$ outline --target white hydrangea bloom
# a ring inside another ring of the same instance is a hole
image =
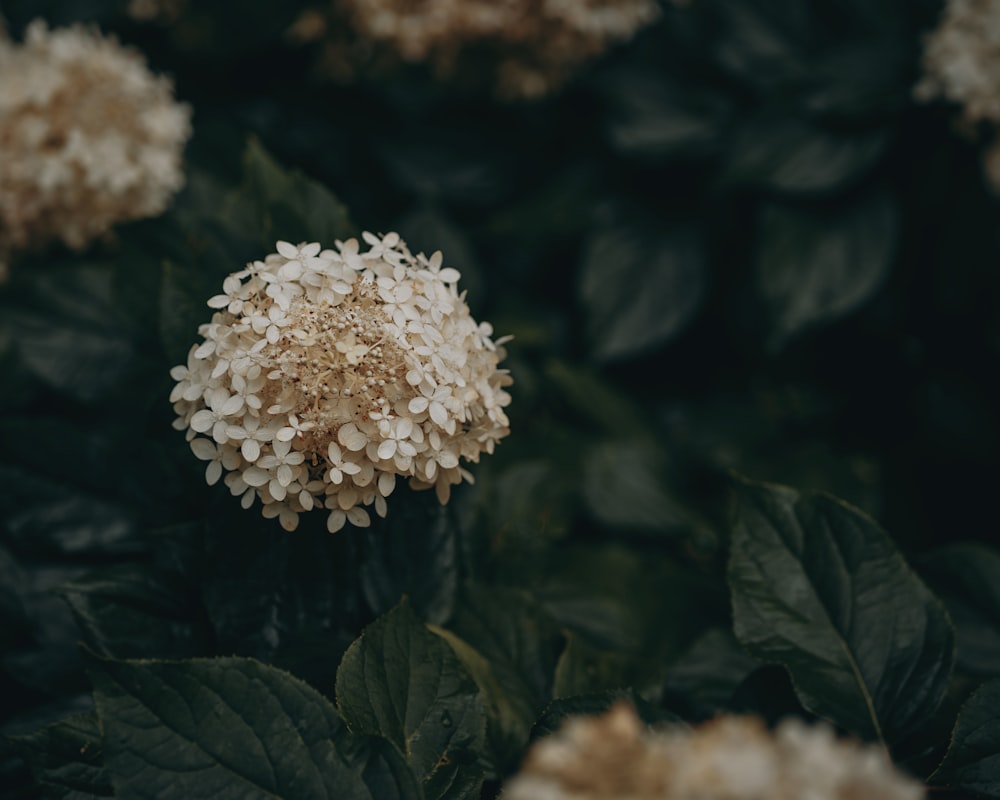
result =
[[[566,82],[581,65],[603,54],[612,45],[629,40],[637,31],[660,17],[658,0],[416,0],[334,0],[332,5],[335,21],[330,27],[331,45],[327,57],[336,72],[350,73],[351,43],[342,37],[345,28],[353,32],[362,45],[353,48],[364,55],[387,56],[414,63],[428,63],[442,79],[463,78],[487,63],[497,94],[512,98],[534,98],[544,95]],[[296,29],[308,29],[315,38],[316,16],[305,17]]]
[[[226,484],[247,508],[259,497],[265,517],[276,517],[288,531],[298,526],[298,513],[326,508],[331,533],[349,522],[357,526],[370,525],[369,505],[382,517],[398,476],[408,477],[413,488],[435,488],[440,502],[447,503],[451,486],[472,478],[459,462],[476,462],[508,433],[509,375],[497,365],[504,356],[503,339],[494,341],[488,324],[477,324],[457,286],[459,271],[442,267],[442,254],[413,256],[395,232],[381,238],[365,232],[366,252],[354,238],[323,251],[318,243],[297,245],[278,241],[275,253],[225,278],[223,292],[207,301],[216,314],[198,330],[204,341],[191,347],[187,363],[170,371],[176,383],[170,398],[196,457],[209,462],[206,478],[213,484],[226,469]]]
[[[40,246],[55,240],[79,250],[118,222],[160,214],[183,184],[182,149],[191,132],[189,107],[174,101],[171,81],[151,73],[140,54],[95,31],[78,25],[50,31],[40,19],[28,25],[23,44],[16,44],[0,33],[0,251]]]
[[[918,99],[927,100],[940,97],[963,106],[966,119],[971,122],[986,120],[996,123],[1000,121],[1000,2],[996,0],[948,0],[938,26],[926,39],[923,59],[924,75],[915,90]]]
[[[621,702],[602,716],[570,718],[557,733],[537,742],[529,752],[522,770],[506,786],[501,800],[755,800],[842,800],[859,797],[868,800],[917,800],[926,796],[922,786],[894,769],[880,748],[838,738],[827,725],[809,726],[799,720],[786,720],[772,734],[758,718],[724,716],[692,730],[649,732],[629,704]]]

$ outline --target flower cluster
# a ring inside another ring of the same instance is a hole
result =
[[[151,74],[140,54],[93,30],[78,26],[51,31],[38,19],[27,28],[23,44],[16,44],[0,33],[0,195],[0,251],[41,246],[54,240],[79,250],[119,221],[157,215],[183,184],[181,154],[190,133],[190,108],[174,101],[171,81]]]
[[[962,106],[964,123],[967,127],[986,121],[993,129],[993,141],[985,156],[986,175],[995,188],[1000,189],[1000,138],[996,134],[996,127],[1000,122],[1000,3],[996,0],[948,0],[937,28],[926,38],[923,59],[923,77],[914,89],[917,99],[925,101],[941,98]]]
[[[493,341],[489,323],[476,324],[456,286],[460,273],[442,265],[442,254],[413,256],[395,232],[381,238],[365,232],[366,252],[354,238],[322,251],[320,245],[277,242],[277,252],[225,278],[222,293],[208,300],[217,313],[198,330],[204,341],[191,347],[187,364],[170,372],[177,383],[171,395],[179,429],[187,429],[194,455],[209,462],[206,475],[211,485],[227,470],[226,483],[248,508],[259,497],[265,517],[278,517],[285,530],[296,528],[299,513],[317,508],[330,510],[327,527],[333,533],[349,521],[358,526],[370,525],[369,505],[382,517],[398,476],[408,477],[414,489],[435,487],[441,503],[447,502],[452,485],[472,478],[459,462],[476,461],[508,433],[509,375],[497,365],[504,356],[503,340]]]
[[[613,44],[626,41],[660,15],[657,0],[410,0],[333,0],[325,60],[329,71],[342,78],[350,77],[359,61],[373,60],[427,63],[442,80],[464,80],[482,74],[500,97],[535,99],[563,85],[583,64],[603,54]],[[310,14],[311,28],[315,31],[315,18]]]
[[[555,734],[534,744],[521,771],[503,792],[503,800],[615,800],[626,797],[638,800],[835,800],[860,797],[869,800],[916,800],[925,796],[921,785],[894,770],[881,750],[838,739],[826,725],[808,726],[797,720],[786,720],[771,734],[759,719],[748,717],[722,717],[689,731],[647,732],[629,704],[617,704],[604,716],[572,718]]]

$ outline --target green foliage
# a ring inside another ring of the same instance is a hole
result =
[[[110,777],[103,763],[102,733],[96,713],[88,713],[64,719],[32,733],[12,738],[13,744],[24,757],[39,787],[50,797],[77,800],[114,796]]]
[[[1000,723],[997,718],[1000,707],[1000,679],[994,679],[984,684],[971,695],[960,710],[945,758],[933,778],[937,782],[974,792],[978,795],[989,797],[1000,797]]]
[[[754,656],[784,665],[791,675],[799,698],[808,709],[863,737],[895,742],[933,714],[946,691],[952,665],[954,633],[944,608],[906,564],[886,534],[867,515],[831,497],[776,487],[749,484],[739,487],[728,572],[736,636]]]
[[[339,711],[352,731],[382,736],[396,746],[421,780],[428,781],[438,769],[477,751],[485,739],[485,717],[478,687],[447,644],[424,627],[405,602],[369,626],[345,654],[337,675],[337,700]]]
[[[420,798],[420,793],[399,755],[387,742],[349,733],[330,704],[313,689],[284,672],[250,660],[233,658],[182,662],[128,661],[93,661],[90,671],[103,735],[104,758],[117,797],[278,797],[289,796],[371,798]]]
[[[15,40],[32,18],[101,24],[166,71],[195,111],[184,189],[164,216],[124,225],[86,251],[13,253],[0,305],[0,783],[17,797],[322,797],[478,800],[497,797],[535,738],[553,734],[570,714],[598,714],[625,700],[651,725],[695,724],[726,712],[823,717],[843,732],[884,743],[894,759],[948,797],[999,796],[1000,557],[991,538],[1000,436],[996,382],[1000,318],[996,200],[984,187],[979,143],[953,135],[954,110],[916,105],[921,42],[942,11],[934,0],[717,0],[662,4],[661,20],[586,68],[559,94],[509,105],[470,89],[444,85],[420,67],[330,83],[324,43],[296,38],[306,0],[233,10],[221,0],[184,4],[168,24],[137,22],[117,0],[8,0],[2,9]],[[511,341],[511,434],[442,509],[433,494],[396,487],[386,519],[330,536],[316,512],[292,536],[206,479],[182,434],[171,428],[169,368],[184,363],[225,277],[286,241],[333,245],[364,230],[401,232],[413,251],[442,251],[475,315]]]

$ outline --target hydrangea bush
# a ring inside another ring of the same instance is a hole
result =
[[[0,796],[15,798],[355,798],[359,800],[812,799],[1000,798],[1000,556],[991,527],[1000,453],[1000,280],[996,198],[983,183],[980,149],[954,130],[958,103],[967,125],[992,133],[989,80],[993,6],[973,0],[567,0],[482,2],[303,0],[266,4],[176,0],[4,0],[0,68],[0,245],[12,258],[0,302]],[[355,66],[331,82],[327,56]]]

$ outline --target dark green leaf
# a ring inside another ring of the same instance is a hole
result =
[[[135,357],[134,347],[117,327],[111,299],[111,272],[102,266],[88,265],[57,266],[47,265],[48,271],[32,279],[29,297],[0,312],[0,329],[9,327],[14,348],[25,368],[50,386],[74,399],[89,403],[97,402],[121,381],[132,365]]]
[[[689,566],[664,555],[628,547],[623,541],[604,544],[581,544],[562,548],[559,559],[536,591],[546,610],[562,627],[580,635],[599,648],[658,658],[673,656],[707,625],[726,616],[726,597],[714,580],[707,580]],[[685,614],[676,614],[675,610],[683,605],[687,610]]]
[[[930,586],[946,605],[956,630],[958,668],[984,676],[1000,674],[1000,552],[983,544],[967,543],[945,546],[925,554],[918,563],[921,573]]]
[[[691,226],[668,227],[663,221],[641,225],[631,220],[599,227],[591,236],[584,249],[579,280],[579,293],[587,318],[587,327],[595,359],[605,362],[632,357],[665,344],[691,321],[701,306],[706,284],[704,254],[699,236]]]
[[[153,661],[93,661],[91,672],[104,738],[105,761],[118,797],[190,800],[194,798],[356,798],[362,800],[421,797],[418,787],[396,750],[382,740],[350,734],[328,701],[311,687],[283,671],[247,659],[227,658],[175,662]]]
[[[895,253],[898,222],[896,205],[888,193],[879,190],[832,215],[813,213],[778,205],[765,206],[762,214],[755,268],[757,287],[771,318],[772,344],[779,346],[806,327],[831,321],[852,311],[869,299],[882,284],[890,270]]]
[[[448,631],[441,631],[479,685],[487,702],[490,716],[489,735],[495,765],[501,773],[515,767],[521,756],[534,720],[551,698],[555,668],[565,640],[548,615],[532,597],[517,590],[493,586],[470,585],[462,598]]]
[[[994,798],[1000,797],[1000,679],[994,679],[984,684],[971,695],[960,710],[947,753],[939,768],[929,779],[932,784],[942,784]]]
[[[659,533],[675,533],[688,522],[685,510],[670,492],[666,483],[663,452],[649,441],[614,441],[597,443],[586,452],[583,468],[583,499],[591,514],[608,526]]]
[[[17,561],[11,552],[5,547],[0,546],[0,652],[8,652],[29,642],[29,624],[21,598],[26,588],[26,579]]]
[[[226,211],[237,224],[249,222],[259,235],[260,244],[271,252],[277,240],[319,242],[325,247],[332,247],[336,239],[346,239],[354,233],[345,208],[327,188],[296,171],[286,170],[271,157],[256,139],[250,139],[244,155],[244,185],[242,190],[233,200],[234,207]]]
[[[327,649],[325,656],[303,664],[295,673],[325,692],[332,689],[334,668],[346,647],[363,624],[363,607],[358,589],[358,541],[352,536],[330,536],[326,532],[323,514],[305,514],[295,535],[287,536],[273,520],[265,520],[256,512],[246,512],[226,493],[206,529],[199,559],[203,602],[217,637],[218,652],[235,652],[270,662],[281,659],[288,648],[299,651],[302,645],[311,650],[325,642]]]
[[[720,144],[729,110],[724,97],[687,84],[666,80],[663,75],[633,70],[622,70],[607,77],[601,84],[612,107],[607,125],[608,136],[616,150],[628,155],[656,159],[686,157],[712,151]]]
[[[207,306],[208,298],[221,291],[221,282],[215,282],[193,263],[186,264],[179,262],[168,261],[163,264],[163,283],[161,288],[160,325],[160,334],[164,350],[172,364],[186,364],[188,352],[193,345],[201,342],[198,332],[199,325],[210,321],[214,312]],[[234,272],[241,265],[233,265]]]
[[[192,589],[176,578],[154,570],[142,563],[101,568],[63,585],[60,590],[69,603],[83,631],[85,640],[99,655],[117,658],[150,657],[176,658],[209,654],[212,632],[203,609],[198,608]]]
[[[442,766],[483,746],[486,722],[482,699],[477,685],[448,645],[421,623],[405,602],[370,625],[344,655],[337,676],[336,694],[340,713],[353,732],[382,735],[399,748],[420,778],[426,781]]]
[[[954,636],[946,611],[906,563],[884,531],[865,514],[829,496],[781,487],[748,483],[739,487],[728,572],[736,635],[754,656],[786,666],[805,707],[860,736],[894,742],[931,716],[944,695],[953,662]]]
[[[684,725],[683,720],[668,710],[660,708],[645,700],[631,689],[616,690],[555,700],[546,709],[533,728],[531,736],[535,739],[552,734],[559,729],[563,722],[568,718],[582,715],[593,716],[604,714],[615,704],[621,702],[628,702],[633,705],[640,719],[648,725]]]
[[[710,43],[717,59],[739,79],[749,82],[756,87],[767,90],[792,82],[802,76],[809,46],[809,32],[812,7],[790,0],[758,0],[754,3],[743,0],[725,0],[717,5],[724,28]]]
[[[102,763],[101,729],[95,712],[67,718],[27,735],[11,737],[13,743],[28,765],[38,785],[48,797],[63,800],[89,800],[93,798],[113,796],[111,781]]]
[[[782,108],[753,117],[739,128],[729,151],[729,158],[723,169],[723,181],[744,184],[780,191],[798,193],[831,192],[849,185],[871,169],[884,152],[888,142],[888,133],[879,129],[868,132],[832,132],[809,120],[803,119]]]
[[[558,393],[571,409],[582,417],[592,426],[598,426],[608,432],[617,434],[628,433],[643,436],[649,435],[648,425],[643,421],[639,405],[629,396],[617,391],[595,372],[558,360],[552,360],[545,365],[545,376],[552,385],[551,391]]]
[[[361,585],[370,608],[378,615],[387,612],[406,595],[420,614],[430,622],[441,623],[451,614],[460,577],[460,563],[458,553],[458,533],[454,510],[440,504],[432,492],[414,492],[406,488],[395,491],[392,511],[385,520],[377,520],[372,527],[357,532],[363,543],[363,556],[360,568]]]
[[[691,710],[693,716],[711,716],[725,708],[737,688],[760,663],[757,659],[746,654],[730,631],[722,628],[712,628],[694,641],[690,647],[670,664],[663,679],[664,696],[673,707],[680,707],[682,703]]]
[[[483,767],[471,760],[463,762],[449,759],[447,762],[440,764],[423,786],[425,800],[477,800],[481,798],[484,779]]]
[[[601,692],[626,686],[638,686],[655,685],[659,666],[656,662],[640,659],[633,655],[594,646],[580,636],[571,634],[556,666],[552,696],[557,699]]]

